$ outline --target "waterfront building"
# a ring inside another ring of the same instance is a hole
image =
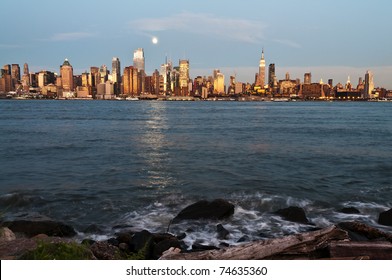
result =
[[[11,75],[11,65],[7,64],[3,66],[3,70],[2,73],[5,74]]]
[[[10,74],[7,74],[7,71],[2,71],[2,75],[0,79],[0,92],[4,92],[6,93],[12,91],[12,78]]]
[[[20,81],[21,79],[20,71],[20,67],[19,64],[13,64],[12,63],[11,74],[13,81],[14,85]]]
[[[374,83],[374,77],[372,72],[368,70],[365,75],[365,84],[364,89],[363,98],[367,99],[368,98],[372,98],[372,92],[374,89],[375,88]]]
[[[187,95],[188,91],[188,86],[190,78],[189,75],[189,60],[179,60],[179,85],[182,95]]]
[[[136,68],[132,66],[129,66],[124,68],[122,82],[123,80],[123,94],[128,96],[140,94],[139,88],[140,77],[141,75]]]
[[[274,80],[276,76],[275,71],[275,64],[271,63],[270,65],[269,63],[268,81],[269,88],[272,89],[274,85]]]
[[[99,69],[99,79],[100,83],[104,84],[104,82],[105,84],[107,80],[108,82],[108,78],[109,72],[106,65],[102,65]]]
[[[159,95],[160,91],[160,75],[158,70],[156,68],[152,76],[152,82],[151,80],[152,85],[152,89],[151,93],[154,94]]]
[[[305,73],[304,76],[304,84],[311,84],[312,82],[311,76],[312,78],[312,76],[310,72],[309,73]]]
[[[255,85],[259,87],[264,88],[265,82],[265,66],[266,66],[265,62],[264,53],[264,48],[262,51],[261,58],[259,62],[259,72],[256,78],[256,82]]]
[[[115,57],[113,57],[112,62],[112,81],[114,85],[114,91],[116,95],[120,94],[121,84],[121,67],[119,58]]]
[[[55,73],[48,71],[43,70],[38,73],[36,73],[36,75],[38,78],[38,87],[42,89],[44,87],[50,84],[55,84],[56,80]]]
[[[219,71],[221,70],[215,69],[213,75],[214,73],[214,83],[213,81],[214,87],[214,93],[219,94],[225,94],[225,87],[224,74]]]
[[[25,63],[23,69],[23,75],[21,80],[23,88],[24,91],[27,92],[29,91],[30,83],[30,81],[29,68],[27,63]]]
[[[138,49],[134,51],[133,62],[133,67],[135,68],[139,71],[143,70],[144,72],[145,70],[145,63],[144,52],[143,48],[138,48]]]
[[[162,77],[162,90],[159,90],[164,94],[170,94],[172,90],[171,89],[171,73],[173,69],[171,61],[169,61],[168,63],[167,58],[165,64],[162,64],[160,70],[160,74]]]
[[[73,70],[73,68],[68,59],[65,59],[63,64],[60,67],[61,82],[61,86],[64,91],[73,91],[74,87]]]

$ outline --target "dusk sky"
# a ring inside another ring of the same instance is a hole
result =
[[[144,48],[146,60],[146,70],[149,75],[164,62],[166,54],[177,66],[179,58],[189,59],[191,77],[198,75],[211,75],[215,67],[225,74],[227,83],[230,75],[237,74],[237,80],[244,82],[254,82],[254,75],[257,71],[262,48],[264,47],[266,64],[275,63],[278,79],[284,79],[285,73],[290,72],[292,78],[303,78],[304,72],[312,72],[312,81],[334,79],[334,84],[340,82],[345,83],[349,75],[356,86],[359,76],[364,77],[366,70],[371,70],[375,76],[375,85],[392,89],[392,50],[391,21],[392,1],[386,0],[363,1],[337,0],[322,1],[316,0],[271,0],[267,1],[253,0],[231,1],[225,0],[171,1],[153,0],[127,1],[123,0],[82,0],[53,1],[47,0],[1,0],[0,16],[2,23],[0,42],[0,64],[28,63],[31,71],[49,70],[58,73],[60,65],[67,57],[74,68],[74,74],[80,74],[93,66],[107,65],[110,71],[112,57],[120,57],[121,69],[132,64],[133,51],[138,48]],[[159,39],[157,44],[152,43],[153,36]]]

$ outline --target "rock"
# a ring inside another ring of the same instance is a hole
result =
[[[353,207],[345,207],[341,209],[340,212],[346,214],[360,214],[360,212],[357,208]]]
[[[250,240],[249,236],[246,235],[242,236],[239,240],[238,238],[237,243],[248,242],[250,242]]]
[[[153,246],[153,259],[156,259],[160,258],[165,251],[171,248],[177,248],[181,249],[183,247],[183,243],[182,243],[178,240],[175,238],[171,238],[173,239],[169,239],[163,240]]]
[[[152,244],[153,236],[154,235],[149,232],[150,231],[144,230],[143,231],[135,233],[132,237],[131,241],[129,244],[130,250],[133,252],[137,252],[143,249],[145,249],[148,251],[149,251]]]
[[[70,226],[63,224],[63,223],[50,220],[42,221],[17,220],[15,221],[8,221],[3,223],[3,226],[10,228],[13,232],[18,233],[22,233],[29,237],[32,237],[39,234],[45,234],[49,236],[67,237],[71,237],[76,235],[75,230]]]
[[[119,243],[123,243],[130,244],[132,240],[132,234],[128,232],[123,232],[125,233],[119,233],[116,238]]]
[[[307,224],[309,224],[309,222],[306,216],[305,212],[302,208],[298,207],[290,206],[292,207],[284,208],[286,209],[281,209],[275,212],[277,214],[286,220],[293,222]]]
[[[228,235],[230,234],[228,230],[224,228],[222,224],[218,224],[217,227],[217,238],[220,239],[227,239]]]
[[[8,228],[6,227],[2,227],[4,228],[0,228],[0,241],[11,241],[16,239],[16,237],[14,233]]]
[[[127,243],[120,243],[118,246],[120,250],[124,251],[128,251],[129,247]]]
[[[94,244],[90,246],[90,249],[94,255],[98,260],[117,260],[121,259],[120,249],[117,247],[112,245],[107,242],[95,242]]]
[[[111,238],[107,240],[107,244],[108,243],[114,246],[118,247],[120,243],[116,238]]]
[[[392,226],[392,209],[389,210],[381,213],[379,215],[378,223],[382,225],[391,226]]]
[[[31,238],[39,240],[47,239],[48,237],[48,235],[44,234],[39,234]]]
[[[211,202],[203,200],[190,205],[181,211],[173,220],[173,222],[177,222],[183,220],[196,220],[205,219],[216,220],[220,220],[228,218],[234,214],[234,205],[227,201],[222,199],[217,199]]]
[[[183,233],[182,233],[178,235],[177,234],[177,239],[180,240],[182,240],[186,238],[187,234],[185,232]]]

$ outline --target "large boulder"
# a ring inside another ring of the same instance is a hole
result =
[[[306,216],[304,209],[303,209],[299,207],[292,206],[287,208],[281,209],[274,213],[280,216],[284,219],[288,221],[305,224],[309,224],[309,221]]]
[[[379,216],[378,223],[382,225],[392,226],[392,207],[390,210],[380,213]]]
[[[72,237],[76,235],[75,230],[71,226],[63,224],[63,223],[50,220],[37,221],[21,220],[14,221],[10,221],[4,222],[2,226],[8,227],[10,229],[15,233],[24,233],[27,237],[31,237],[35,236],[39,234],[45,234],[49,236],[68,237]]]
[[[203,219],[216,220],[220,220],[228,218],[234,214],[234,205],[226,200],[220,199],[216,199],[211,202],[204,200],[200,201],[188,206],[179,213],[173,220],[173,222],[177,222],[183,220],[198,220]]]
[[[11,241],[16,239],[16,237],[14,233],[8,228],[7,227],[3,227],[1,228],[0,229],[0,241]]]

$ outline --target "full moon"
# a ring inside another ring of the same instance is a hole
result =
[[[155,44],[159,43],[158,42],[158,38],[157,37],[153,37],[152,39],[152,43]]]

